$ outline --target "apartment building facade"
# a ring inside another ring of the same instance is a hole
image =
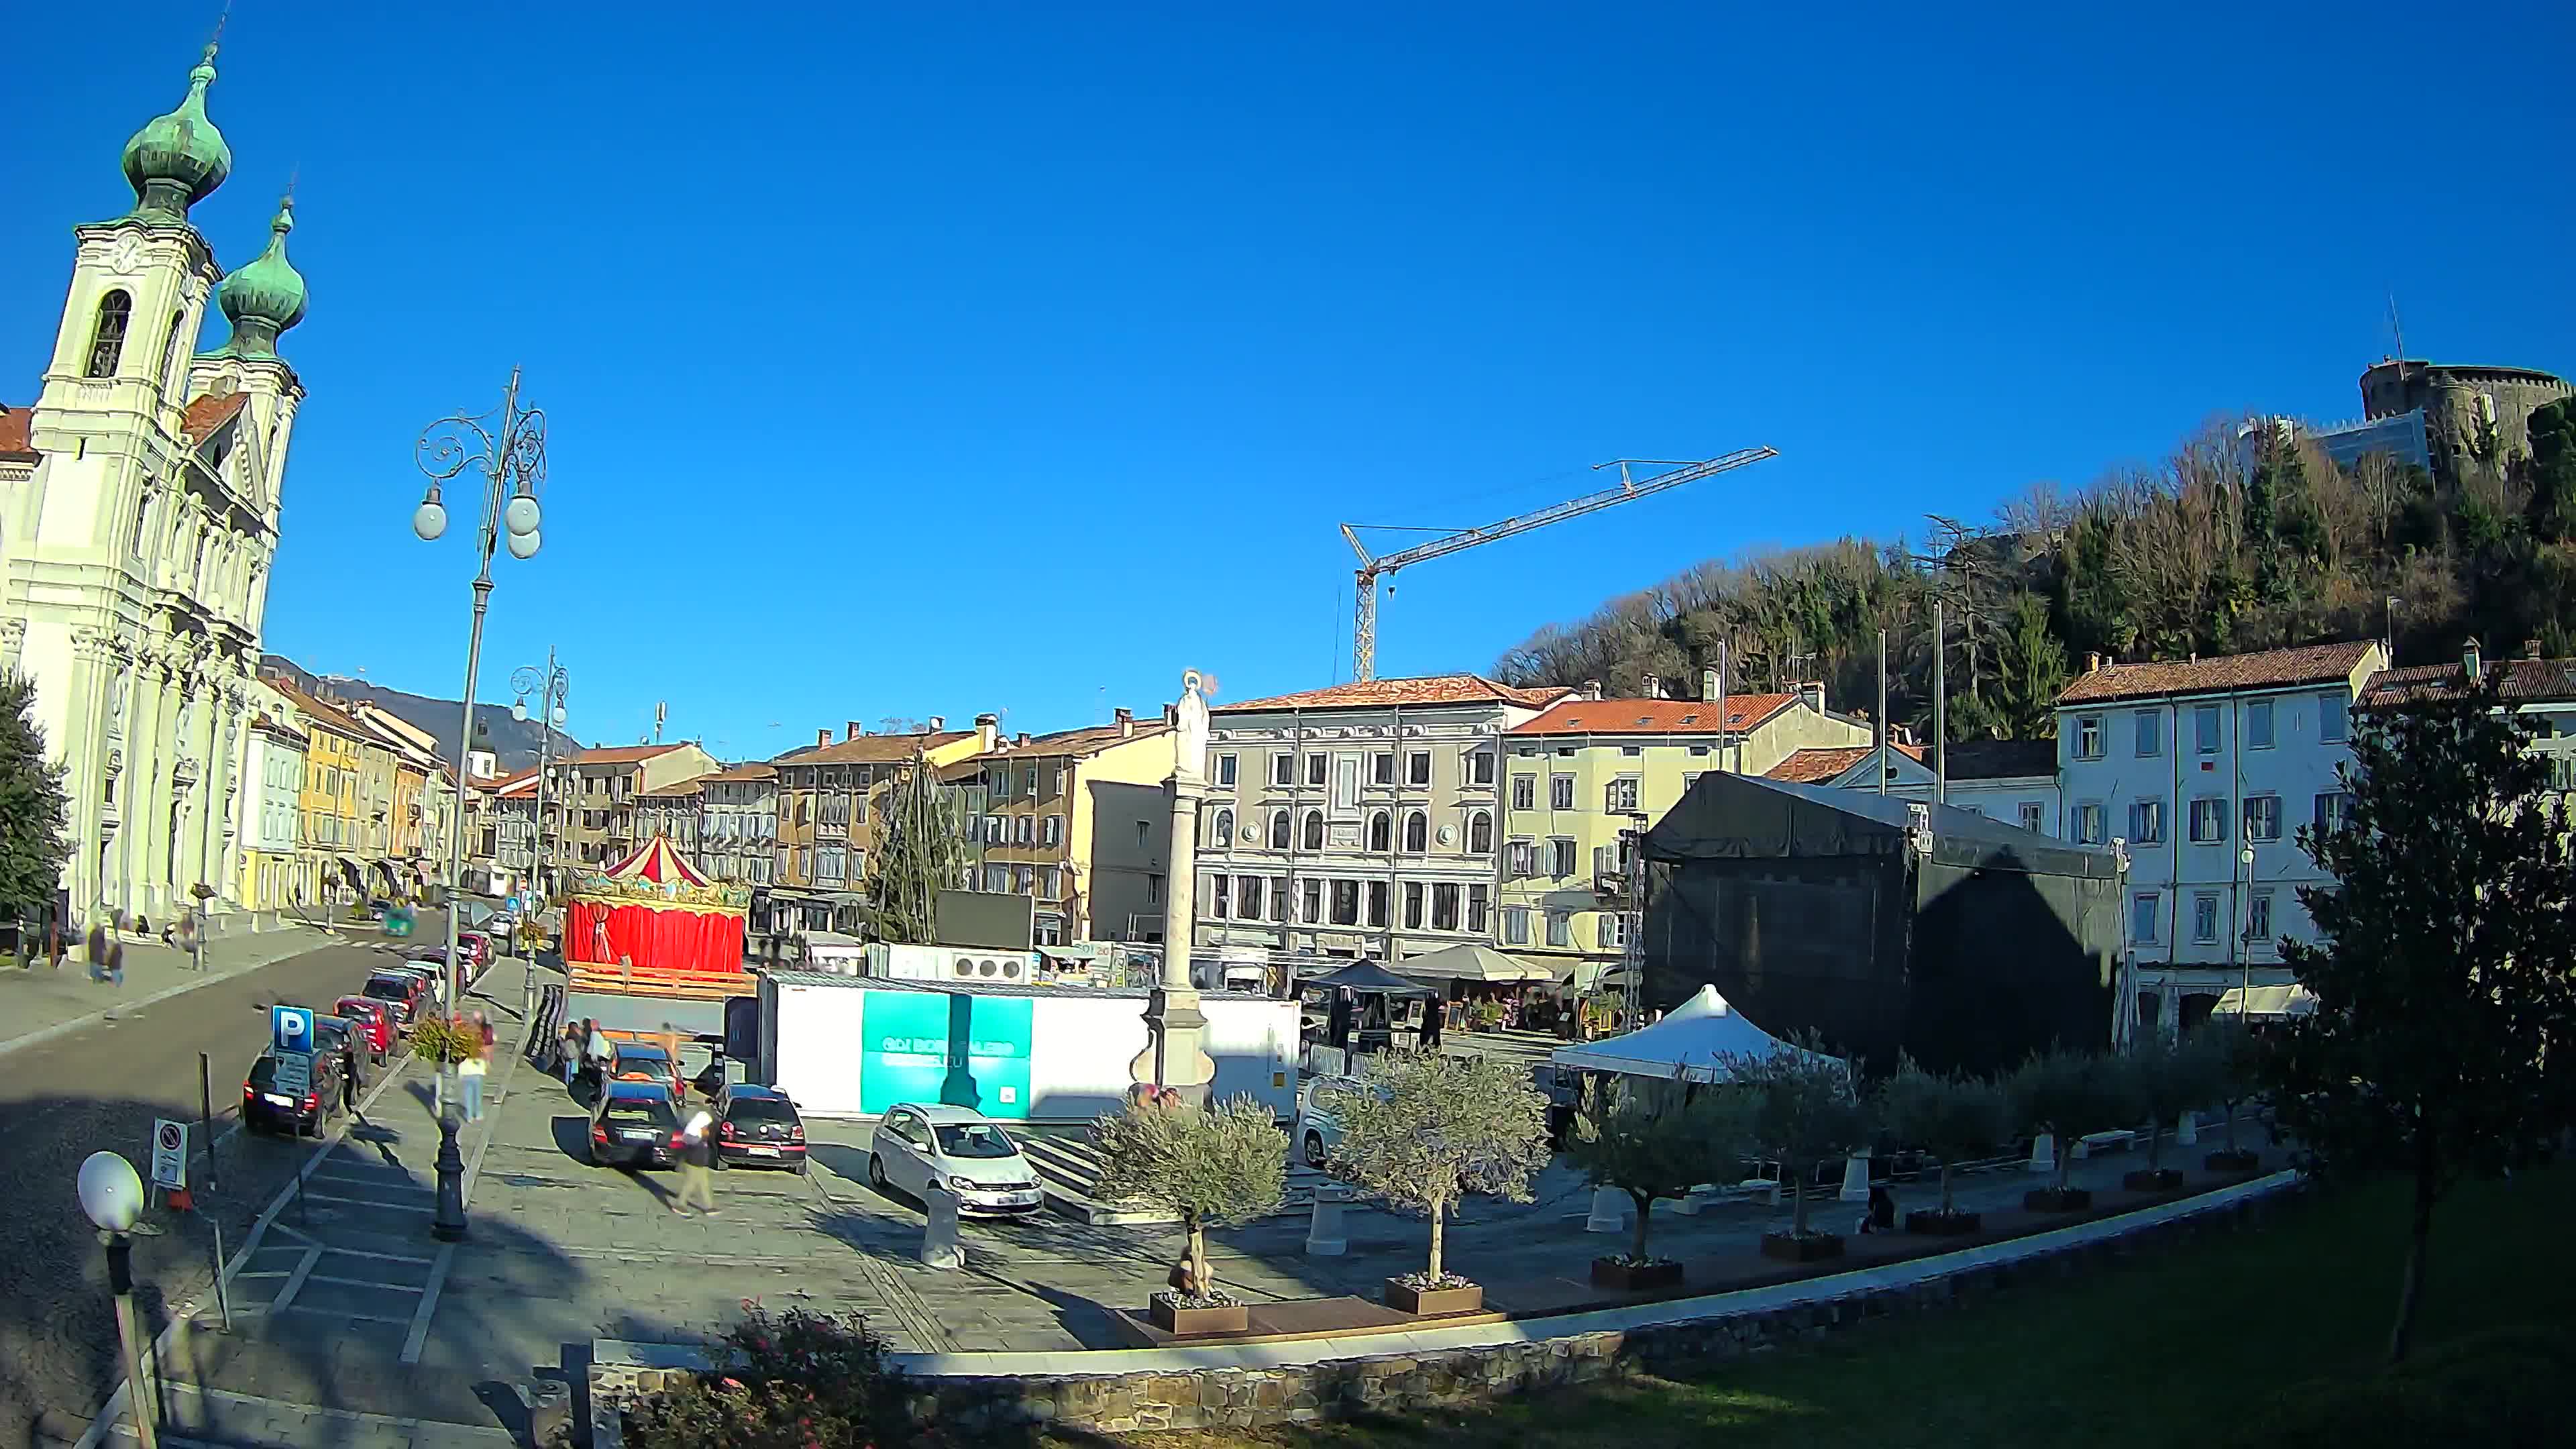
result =
[[[239,860],[239,877],[230,892],[245,908],[256,911],[285,909],[311,897],[313,885],[308,865],[299,850],[299,815],[307,766],[307,739],[304,731],[280,715],[261,710],[248,726],[244,775],[249,787],[236,796],[237,819],[233,827]]]
[[[977,889],[1031,897],[1035,943],[1041,946],[1090,941],[1158,941],[1162,938],[1171,813],[1166,787],[1175,764],[1170,724],[1161,720],[1140,723],[1123,707],[1110,724],[1003,742],[956,767],[974,766],[980,781],[981,807],[976,815]]]
[[[569,869],[597,869],[617,863],[649,837],[639,826],[639,796],[715,771],[720,763],[693,741],[665,744],[583,749],[566,767],[570,787],[565,805],[570,817],[560,861]]]
[[[839,742],[819,730],[817,745],[774,759],[778,841],[777,878],[768,895],[770,929],[783,934],[801,930],[861,934],[866,920],[861,890],[885,791],[920,758],[936,771],[980,752],[990,740],[976,731],[946,731],[942,717],[931,718],[925,731],[870,735],[852,720]]]
[[[2064,838],[2083,845],[2123,844],[2128,862],[2124,914],[2132,982],[2122,998],[2129,1029],[2169,1029],[2204,1018],[2229,987],[2288,985],[2278,942],[2313,939],[2313,928],[2295,893],[2328,880],[2295,843],[2298,826],[2337,821],[2348,802],[2336,770],[2350,760],[2351,709],[2389,660],[2381,643],[2356,641],[2178,662],[2119,664],[2093,657],[2059,697],[2056,710]]]
[[[268,682],[287,702],[306,735],[306,775],[298,801],[297,842],[307,868],[299,874],[311,882],[317,900],[365,896],[378,886],[366,862],[367,825],[362,787],[368,753],[385,754],[383,743],[343,711],[278,679]]]
[[[668,838],[685,859],[696,865],[701,843],[705,776],[669,783],[636,796],[637,836],[640,843],[659,835]]]
[[[1701,679],[1702,699],[1568,697],[1506,731],[1497,944],[1506,953],[1586,990],[1625,955],[1629,916],[1600,890],[1606,880],[1623,882],[1634,835],[1662,816],[1708,771],[1763,773],[1799,753],[1868,745],[1871,726],[1825,710],[1821,685],[1788,692],[1726,696],[1721,723],[1714,670]]]
[[[777,772],[772,764],[756,762],[731,767],[703,777],[696,865],[714,881],[764,888],[774,883],[778,835]]]
[[[1461,943],[1493,941],[1504,809],[1502,761],[1506,732],[1538,715],[1567,691],[1518,689],[1469,673],[1358,682],[1217,707],[1212,710],[1206,794],[1200,817],[1193,930],[1197,947],[1399,960]]]

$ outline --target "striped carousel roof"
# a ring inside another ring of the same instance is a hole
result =
[[[708,878],[687,863],[666,836],[657,834],[623,861],[610,868],[605,874],[612,881],[640,881],[658,885],[678,885],[690,887],[707,887],[710,883]]]

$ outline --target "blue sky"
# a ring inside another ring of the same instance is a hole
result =
[[[497,565],[486,679],[561,647],[584,740],[633,741],[667,699],[673,733],[760,758],[852,719],[1006,710],[1006,728],[1040,730],[1158,706],[1197,665],[1236,699],[1347,677],[1351,563],[1336,522],[1471,525],[1593,487],[1598,460],[1778,447],[1775,462],[1407,573],[1382,613],[1381,673],[1481,668],[1530,631],[1699,560],[1772,544],[1919,530],[1926,511],[1979,516],[2038,479],[2081,483],[2233,408],[2352,416],[2359,371],[2386,352],[2393,290],[2412,353],[2571,370],[2576,320],[2564,259],[2576,208],[2555,160],[2576,130],[2567,7],[2505,4],[2437,25],[2420,6],[2046,7],[1989,17],[1916,7],[1410,5],[364,6],[238,0],[211,103],[236,171],[196,215],[229,266],[252,258],[291,171],[312,313],[283,345],[312,393],[292,453],[266,642],[311,667],[449,695],[461,681],[469,549],[412,540],[413,437],[441,413],[493,404],[512,363],[553,420],[544,552]],[[117,151],[137,124],[174,104],[217,6],[141,4],[105,27],[59,5],[13,17],[8,226],[0,231],[0,401],[30,402],[58,319],[72,225],[128,206]]]

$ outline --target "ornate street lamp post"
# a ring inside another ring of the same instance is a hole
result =
[[[472,610],[457,756],[460,765],[471,753],[480,647],[491,592],[493,554],[505,544],[512,557],[527,560],[538,552],[541,515],[536,492],[546,472],[546,421],[542,410],[520,407],[520,371],[514,368],[498,413],[452,415],[430,425],[416,443],[416,463],[431,481],[413,516],[413,530],[424,542],[439,539],[448,526],[441,486],[470,472],[480,474],[482,513],[476,538],[478,573],[472,584]],[[441,1140],[436,1159],[436,1207],[432,1234],[444,1241],[460,1240],[466,1233],[452,1065],[443,1063],[438,1078]],[[447,960],[440,979],[445,1010],[452,1023],[462,994],[459,960],[461,902],[451,898],[447,915]],[[462,883],[462,831],[450,834],[449,879]]]
[[[524,723],[529,717],[528,701],[532,695],[539,700],[536,714],[541,726],[535,810],[536,824],[530,871],[531,895],[541,904],[549,891],[546,876],[546,834],[551,741],[554,733],[567,721],[568,672],[556,662],[555,651],[550,647],[547,663],[542,671],[532,666],[520,668],[512,673],[513,719]]]

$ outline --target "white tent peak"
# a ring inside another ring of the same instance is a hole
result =
[[[1720,1079],[1722,1062],[1735,1058],[1763,1058],[1784,1050],[1800,1050],[1764,1031],[1734,1009],[1710,983],[1657,1022],[1633,1032],[1597,1042],[1567,1046],[1552,1053],[1550,1059],[1557,1067],[1708,1082]]]

